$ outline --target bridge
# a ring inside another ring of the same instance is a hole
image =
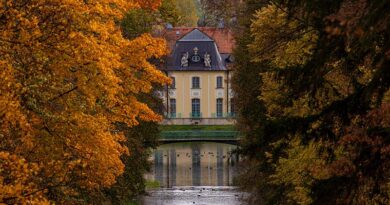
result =
[[[179,142],[194,142],[198,141],[207,142],[217,142],[230,144],[234,144],[236,145],[240,139],[240,136],[238,131],[220,131],[200,130],[188,130],[184,131],[162,131],[160,135],[160,139],[159,140],[161,144],[165,144]]]

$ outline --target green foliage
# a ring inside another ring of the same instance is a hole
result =
[[[123,33],[126,38],[131,39],[135,38],[143,34],[144,33],[150,33],[152,30],[153,26],[155,23],[155,11],[151,10],[144,9],[138,8],[140,9],[133,9],[128,12],[125,16],[121,23],[121,28],[122,26]]]
[[[175,1],[176,0],[163,0],[162,3],[162,4],[159,9],[159,12],[163,21],[167,23],[169,23],[175,26],[177,25],[180,19],[179,12],[176,6]]]
[[[197,11],[198,10],[196,6],[195,0],[176,0],[176,6],[180,17],[179,21],[177,25],[180,26],[185,26],[190,27],[197,26],[197,24],[199,17]]]
[[[283,8],[278,8],[275,4],[271,4],[257,11],[251,25],[251,34],[254,39],[249,45],[249,49],[252,55],[254,56],[253,61],[261,62],[264,61],[270,61],[272,67],[283,68],[305,64],[310,58],[316,45],[316,42],[318,38],[317,33],[312,27],[303,27],[300,25],[298,20],[292,19],[288,19],[288,15]]]
[[[149,33],[153,31],[163,29],[168,22],[174,26],[196,26],[199,18],[199,11],[196,0],[163,0],[160,7],[156,10],[146,9],[143,8],[133,9],[128,12],[122,21],[121,24],[124,35],[128,38],[132,39],[144,33]]]
[[[216,27],[222,21],[223,21],[225,26],[228,27],[234,26],[235,22],[235,18],[237,17],[237,14],[241,7],[241,4],[239,0],[200,0],[201,16],[200,14],[201,18],[200,22],[201,26],[205,26]]]
[[[145,33],[151,33],[156,31],[165,27],[165,24],[169,23],[175,26],[178,24],[181,17],[178,10],[176,5],[175,0],[163,0],[160,7],[156,10],[149,9],[145,8],[138,8],[128,11],[122,20],[121,23],[122,32],[125,37],[129,39],[133,39]]]

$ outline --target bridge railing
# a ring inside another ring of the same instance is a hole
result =
[[[193,138],[199,139],[203,139],[208,140],[212,139],[229,140],[235,140],[239,138],[239,132],[237,131],[216,131],[196,130],[192,130],[190,131],[165,131],[161,132],[161,139],[164,140],[178,140],[195,139]]]
[[[235,118],[236,116],[236,114],[234,113],[228,112],[230,113],[211,113],[211,118]]]
[[[165,113],[165,117],[170,119],[181,118],[182,118],[182,113]]]

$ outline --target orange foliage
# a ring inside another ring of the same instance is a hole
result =
[[[159,5],[159,1],[88,0],[42,0],[20,1],[6,0],[0,2],[0,142],[1,157],[0,166],[1,177],[8,177],[0,180],[0,199],[0,204],[10,197],[18,199],[17,203],[33,203],[37,201],[45,201],[44,191],[51,191],[50,200],[66,203],[63,195],[78,196],[77,190],[82,189],[92,192],[100,188],[109,186],[115,182],[115,178],[123,172],[124,166],[120,159],[121,155],[128,152],[121,142],[125,139],[122,133],[114,132],[113,122],[120,121],[134,126],[138,123],[137,118],[148,121],[156,121],[161,118],[146,105],[137,100],[137,94],[150,92],[153,84],[164,84],[170,81],[147,60],[167,54],[165,43],[162,39],[156,39],[146,34],[131,41],[124,39],[116,23],[128,9],[140,6],[147,6],[153,8]],[[6,191],[12,186],[19,187],[12,193]],[[21,164],[12,164],[10,158],[19,160]],[[11,168],[12,177],[4,173]]]
[[[141,7],[146,8],[157,9],[161,4],[161,0],[135,0],[136,4],[137,2]]]
[[[0,203],[15,204],[38,204],[36,205],[50,204],[47,199],[43,196],[45,190],[39,190],[38,186],[32,182],[32,177],[35,177],[39,169],[36,163],[31,164],[26,162],[26,160],[15,155],[11,155],[5,152],[0,152],[0,199],[1,199]]]

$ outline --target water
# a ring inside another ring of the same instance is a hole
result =
[[[156,190],[149,191],[149,195],[143,198],[142,204],[149,205],[213,205],[234,205],[243,204],[242,199],[245,197],[244,194],[238,191],[233,187],[225,187],[217,186],[219,187],[195,186],[189,187],[164,188]]]
[[[193,142],[189,143],[176,143],[163,145],[153,152],[152,158],[154,165],[151,173],[146,175],[146,179],[160,182],[161,188],[148,191],[148,196],[143,197],[142,204],[147,205],[161,205],[165,204],[169,205],[200,204],[214,204],[233,205],[242,204],[243,193],[239,192],[233,185],[233,179],[236,174],[237,163],[239,159],[236,155],[231,153],[237,146],[227,144],[204,142]]]

